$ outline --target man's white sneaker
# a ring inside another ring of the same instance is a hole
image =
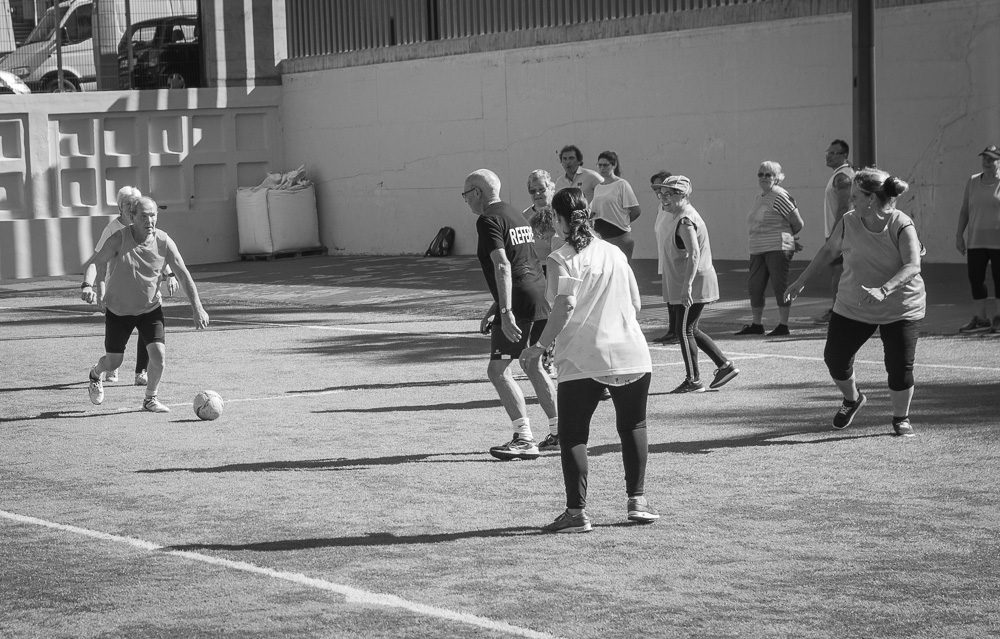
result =
[[[170,412],[170,408],[160,402],[156,396],[151,397],[146,397],[142,405],[143,410],[156,413],[165,413]]]
[[[104,382],[118,382],[118,370],[116,369],[104,374]]]
[[[146,386],[148,383],[148,375],[146,370],[141,371],[135,374],[134,386]]]

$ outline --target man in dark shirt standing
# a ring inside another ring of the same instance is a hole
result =
[[[490,448],[490,455],[502,460],[535,459],[539,456],[539,449],[532,434],[523,393],[509,370],[510,364],[518,359],[522,350],[537,341],[545,325],[549,308],[545,298],[545,281],[540,264],[533,247],[533,231],[521,212],[499,198],[501,184],[497,175],[488,169],[479,169],[466,177],[462,195],[472,212],[477,215],[478,257],[494,302],[484,318],[481,327],[484,333],[489,329],[491,336],[491,353],[487,376],[496,389],[515,431],[512,441]],[[539,360],[536,365],[525,370],[541,406],[549,420],[550,430],[555,434],[558,423],[553,382],[543,369]]]

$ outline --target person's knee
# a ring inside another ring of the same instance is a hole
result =
[[[619,434],[624,434],[641,429],[645,429],[647,425],[647,421],[644,417],[641,421],[631,420],[620,421],[616,423],[616,428]]]
[[[162,343],[150,343],[147,347],[147,352],[149,359],[149,364],[152,366],[164,367],[166,362],[165,349]]]
[[[491,360],[487,367],[487,373],[489,380],[495,384],[502,382],[507,375],[510,361],[508,360]]]

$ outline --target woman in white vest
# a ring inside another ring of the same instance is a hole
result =
[[[617,430],[621,441],[627,496],[627,519],[640,523],[651,523],[660,517],[643,493],[647,454],[646,408],[652,368],[648,345],[636,318],[641,306],[638,286],[623,251],[594,234],[588,202],[577,187],[558,191],[551,202],[566,244],[548,256],[547,297],[554,302],[547,323],[536,345],[522,351],[521,366],[531,365],[554,342],[558,384],[559,438],[567,499],[565,512],[542,529],[547,532],[588,532],[592,525],[585,510],[588,478],[587,446],[591,420],[605,389],[609,390],[615,409]]]
[[[852,210],[845,214],[821,249],[798,279],[786,289],[786,299],[792,300],[801,292],[811,275],[832,258],[843,254],[844,268],[828,330],[824,359],[831,376],[843,395],[843,403],[832,420],[835,430],[849,426],[868,397],[858,389],[853,368],[854,357],[867,340],[878,330],[883,346],[892,410],[892,427],[896,435],[908,437],[914,435],[908,414],[914,387],[913,371],[919,324],[925,313],[926,295],[921,275],[921,246],[912,219],[895,208],[896,198],[908,189],[907,183],[879,169],[866,168],[856,172],[851,191]]]
[[[680,336],[679,343],[686,370],[686,379],[672,393],[704,392],[705,386],[701,379],[698,361],[698,349],[704,351],[717,367],[709,387],[715,389],[731,381],[740,371],[726,357],[711,338],[699,328],[698,323],[705,307],[719,298],[718,278],[714,268],[707,226],[689,200],[692,189],[691,181],[684,175],[674,175],[667,178],[657,187],[662,207],[671,217],[662,248],[665,252],[663,278],[672,315],[671,322]]]

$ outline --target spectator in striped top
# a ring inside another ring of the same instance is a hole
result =
[[[779,185],[785,178],[780,163],[768,160],[761,163],[757,175],[761,193],[756,197],[748,218],[749,234],[749,265],[748,288],[753,321],[737,331],[735,335],[760,335],[765,333],[762,319],[765,302],[765,292],[769,282],[777,303],[780,323],[767,335],[772,336],[789,336],[788,322],[791,302],[785,298],[790,263],[795,252],[800,249],[797,236],[804,224],[793,198]]]

